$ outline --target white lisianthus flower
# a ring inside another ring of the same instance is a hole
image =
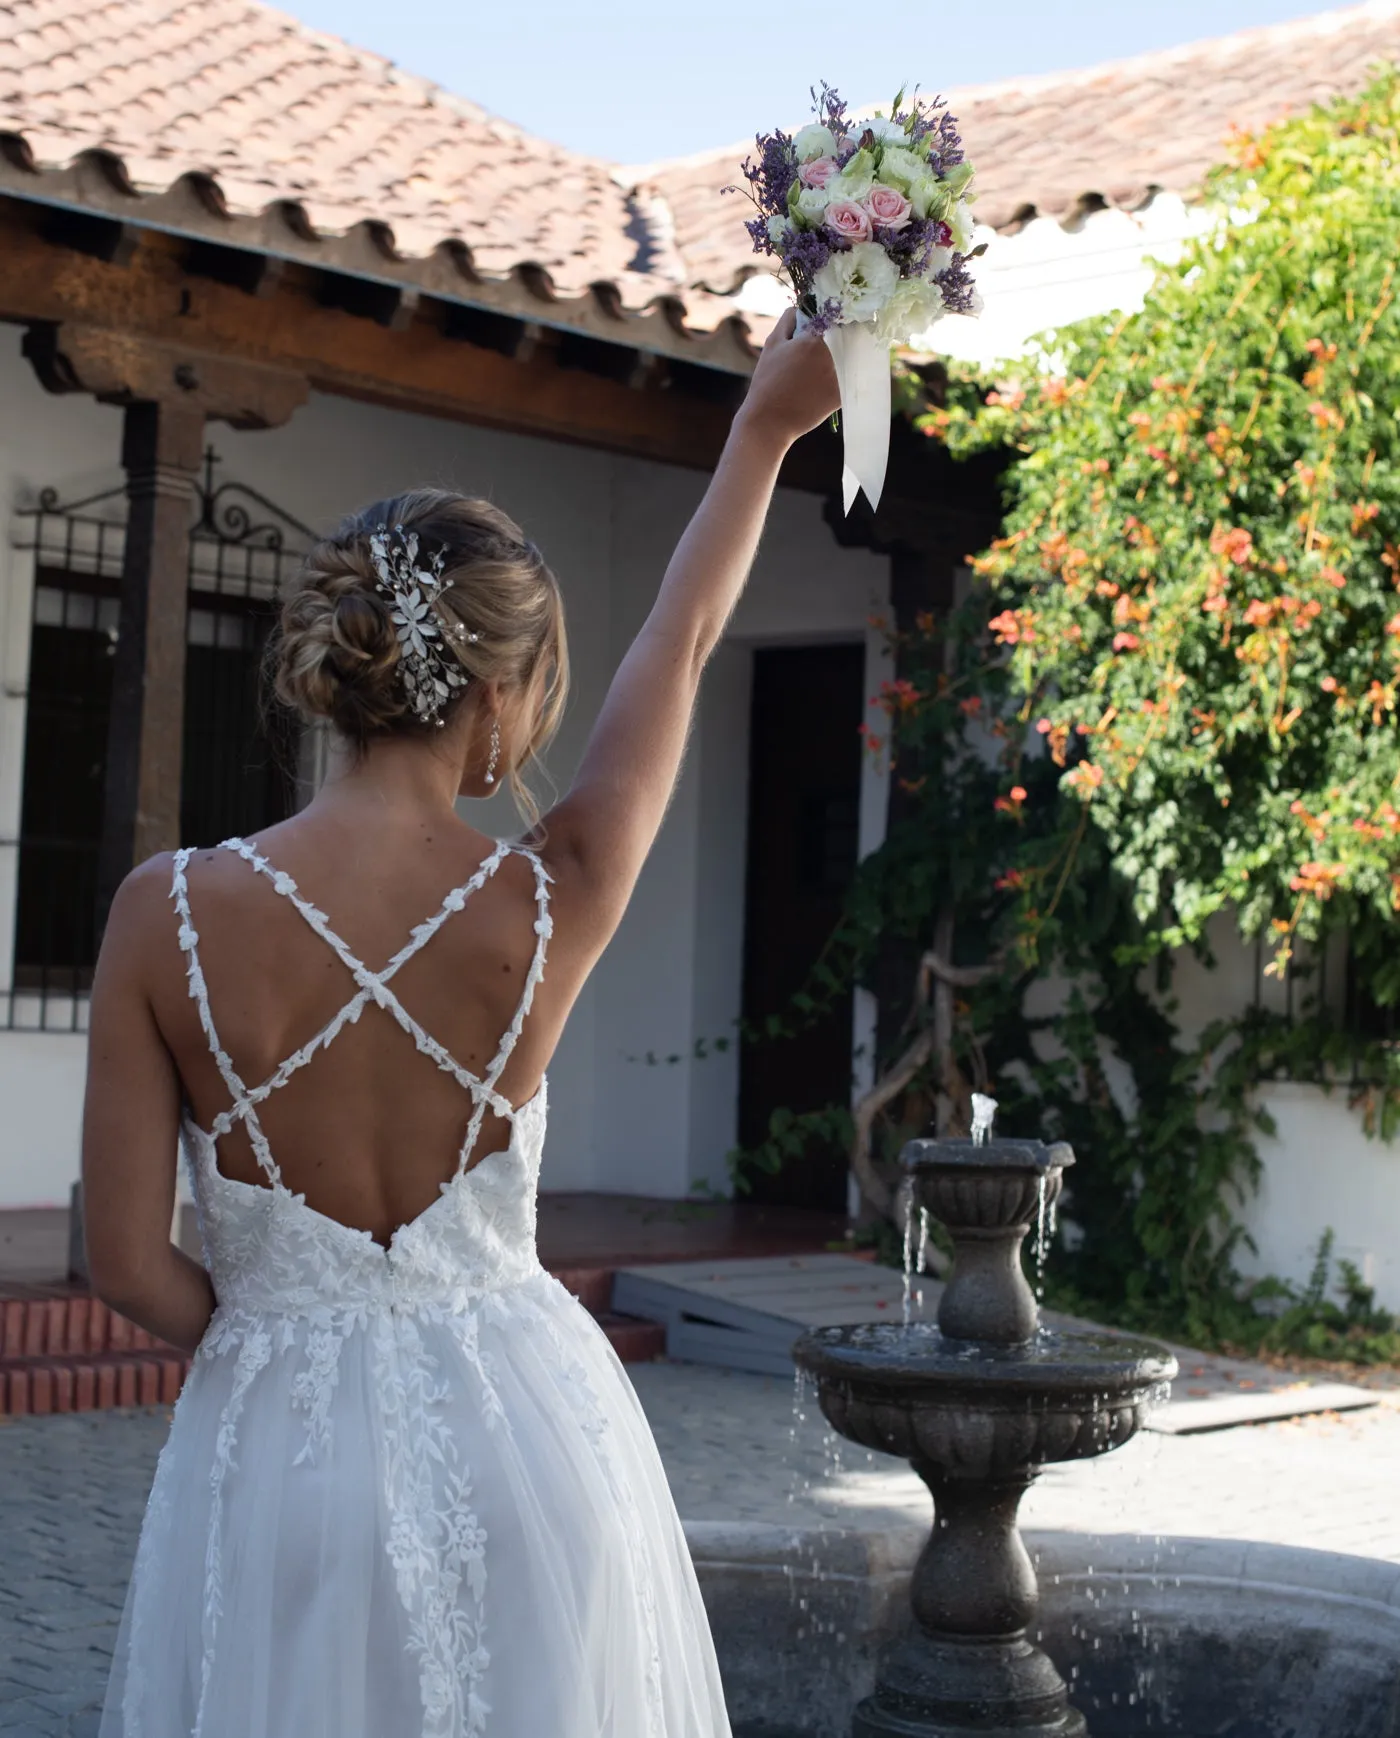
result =
[[[902,124],[878,115],[862,123],[854,123],[862,133],[866,130],[870,131],[878,144],[897,146],[906,145],[908,136]]]
[[[793,140],[793,146],[798,162],[804,162],[834,154],[837,148],[835,137],[827,127],[816,122],[801,128]]]
[[[935,286],[923,279],[913,278],[900,281],[891,297],[875,319],[875,334],[893,344],[905,344],[913,337],[929,329],[945,313],[942,296]]]
[[[780,215],[774,215],[769,217],[767,224],[767,231],[769,239],[773,246],[781,250],[784,244],[790,228],[788,220]]]
[[[833,202],[851,201],[862,202],[874,185],[875,167],[873,153],[868,150],[858,150],[838,174],[829,180],[826,191]]]
[[[952,231],[952,246],[956,252],[964,255],[968,254],[973,244],[974,227],[972,213],[966,201],[959,201],[948,220]]]
[[[873,242],[858,242],[847,250],[835,253],[814,276],[813,291],[818,310],[833,300],[840,305],[844,321],[874,321],[899,286],[898,269],[882,246]]]
[[[889,145],[883,151],[878,170],[878,176],[881,182],[908,194],[913,185],[923,179],[931,178],[928,162],[911,150],[899,145]]]
[[[953,264],[953,249],[949,247],[933,247],[929,253],[929,263],[927,269],[927,275],[930,279],[938,277]]]
[[[813,228],[820,226],[831,201],[830,188],[801,188],[792,202],[792,208],[804,227]]]
[[[945,218],[952,203],[945,184],[937,177],[926,170],[908,189],[907,193],[915,216],[922,219],[930,217]]]

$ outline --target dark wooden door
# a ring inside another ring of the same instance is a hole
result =
[[[864,649],[859,644],[759,650],[755,655],[752,712],[743,1013],[751,1023],[787,1009],[839,919],[857,857],[862,744],[857,731],[864,714]],[[745,1147],[763,1140],[774,1109],[801,1111],[848,1101],[850,1091],[852,1011],[849,994],[797,1036],[744,1045],[741,1062],[740,1139]],[[847,1157],[837,1143],[813,1142],[775,1174],[754,1176],[753,1198],[767,1203],[845,1210]]]

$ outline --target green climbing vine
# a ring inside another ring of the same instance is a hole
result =
[[[1206,190],[1219,220],[1157,277],[1143,311],[1061,330],[1019,381],[956,372],[936,401],[913,375],[903,385],[913,424],[959,459],[995,448],[1007,454],[1004,533],[976,563],[971,593],[948,616],[892,626],[899,676],[881,692],[900,800],[887,843],[862,869],[809,1001],[837,981],[869,980],[899,954],[913,983],[907,1021],[885,1033],[879,1068],[894,1089],[854,1121],[854,1152],[870,1198],[888,1211],[892,1155],[909,1132],[963,1117],[969,1090],[994,1084],[1008,1125],[1069,1138],[1080,1158],[1069,1180],[1069,1233],[1056,1264],[1063,1300],[1205,1340],[1400,1354],[1400,1339],[1353,1274],[1342,1273],[1341,1301],[1239,1279],[1240,1209],[1259,1172],[1254,1138],[1271,1127],[1255,1087],[1278,1074],[1304,1075],[1353,1094],[1371,1131],[1388,1138],[1400,1127],[1400,1055],[1386,1013],[1400,1002],[1400,514],[1400,77],[1388,72],[1358,97],[1237,139]],[[1209,962],[1221,926],[1264,944],[1268,973],[1293,977],[1298,999],[1290,1020],[1255,1009],[1189,1036],[1179,1027],[1172,980],[1183,951]],[[1331,937],[1349,958],[1346,998],[1329,993],[1316,962]],[[803,1128],[789,1116],[773,1139],[795,1151]],[[776,1162],[771,1143],[738,1166]]]

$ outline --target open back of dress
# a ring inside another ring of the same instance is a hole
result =
[[[231,1101],[207,1131],[186,1118],[183,1141],[218,1306],[178,1405],[150,1498],[100,1732],[114,1738],[729,1738],[722,1690],[696,1581],[652,1436],[620,1364],[595,1320],[540,1266],[535,1245],[536,1198],[547,1111],[545,1087],[517,1111],[495,1090],[544,971],[550,928],[548,878],[536,857],[536,944],[519,1007],[484,1075],[467,1071],[400,1005],[391,980],[515,847],[501,846],[378,973],[356,958],[299,890],[248,843],[227,843],[284,895],[353,975],[357,991],[344,1008],[258,1085],[244,1083],[220,1043],[186,882],[188,851],[177,855],[172,892],[192,997]],[[456,1171],[436,1199],[387,1243],[315,1211],[284,1184],[258,1108],[373,1001],[409,1033],[420,1050],[461,1083],[470,1105]],[[269,1182],[266,1188],[226,1178],[215,1163],[215,1141],[241,1120]],[[487,1108],[510,1122],[509,1145],[468,1164]]]

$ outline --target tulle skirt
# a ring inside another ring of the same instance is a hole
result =
[[[699,1589],[652,1435],[626,1375],[598,1325],[558,1283],[540,1274],[461,1310],[372,1310],[300,1315],[216,1314],[180,1400],[157,1471],[123,1619],[99,1738],[729,1738],[721,1685]]]

